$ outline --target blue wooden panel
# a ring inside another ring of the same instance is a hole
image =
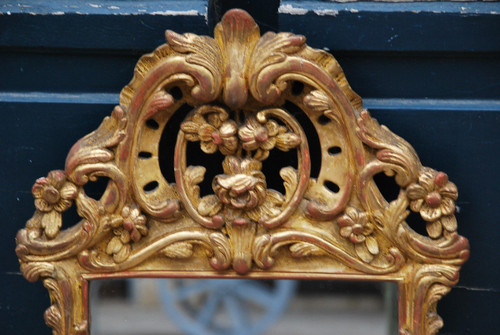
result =
[[[494,33],[500,31],[500,5],[495,2],[380,3],[366,2],[344,3],[309,1],[281,1],[278,29],[307,35],[309,45],[317,47],[328,47],[334,50],[409,51],[449,51],[498,52],[500,48],[500,35]],[[107,1],[97,8],[86,2],[77,3],[61,0],[47,2],[39,0],[28,2],[24,6],[17,1],[8,0],[0,6],[0,46],[19,47],[111,49],[127,50],[131,47],[147,50],[161,42],[166,28],[182,32],[187,31],[211,35],[207,25],[206,10],[207,1],[198,0],[178,1]]]
[[[309,45],[317,47],[328,47],[332,50],[391,51],[451,51],[498,52],[500,48],[500,4],[495,2],[404,2],[397,3],[377,2],[358,2],[348,3],[305,1],[282,1],[279,20],[281,30],[307,35]]]
[[[414,98],[481,99],[498,99],[500,88],[500,54],[489,54],[461,53],[457,54],[447,53],[412,53],[352,52],[346,53],[333,51],[332,52],[342,66],[351,85],[357,93],[366,98]]]
[[[468,334],[472,335],[481,334],[498,334],[500,329],[500,320],[497,313],[500,309],[500,292],[496,289],[483,289],[464,287],[460,284],[456,287],[438,303],[438,309],[439,313],[444,319],[445,324],[438,335],[447,335]]]
[[[35,1],[21,2],[9,0],[0,5],[0,47],[72,48],[77,49],[111,49],[128,50],[133,49],[148,50],[164,42],[164,29],[171,29],[181,32],[189,31],[199,34],[208,34],[206,20],[206,1],[199,0],[177,1],[129,1],[83,2],[57,0],[53,1]]]
[[[364,97],[375,98],[412,98],[497,99],[500,87],[500,54],[496,55],[461,54],[457,55],[443,53],[423,54],[404,53],[342,52],[333,52],[343,68],[351,84],[358,94]],[[131,78],[135,64],[140,56],[138,52],[109,53],[91,52],[78,53],[61,50],[42,53],[35,50],[0,50],[0,78],[10,78],[0,82],[0,91],[29,92],[94,92],[117,93]]]
[[[47,291],[40,282],[20,286],[19,283],[24,279],[17,269],[15,272],[2,270],[0,277],[0,282],[2,286],[0,309],[0,325],[3,334],[22,335],[28,334],[39,335],[48,335],[52,334],[49,328],[45,326],[43,315],[46,309],[49,305],[49,295]],[[10,206],[12,203],[5,203],[5,206]],[[12,247],[12,243],[9,243],[8,247]]]

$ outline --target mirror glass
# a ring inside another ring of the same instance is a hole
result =
[[[260,334],[285,335],[303,335],[326,334],[359,335],[363,334],[380,335],[397,334],[397,287],[395,283],[379,282],[352,282],[309,280],[256,280],[234,279],[111,279],[91,281],[90,290],[91,335],[162,335],[166,334],[211,335],[256,335]]]

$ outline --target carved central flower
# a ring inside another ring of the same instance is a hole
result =
[[[253,158],[261,161],[266,159],[269,155],[269,151],[276,147],[283,151],[287,151],[298,146],[301,141],[300,137],[296,134],[292,132],[289,132],[287,128],[283,126],[279,126],[277,122],[273,120],[259,120],[254,116],[250,116],[245,119],[245,124],[239,128],[238,135],[242,143],[242,148],[248,151],[256,151]]]
[[[213,182],[213,188],[215,193],[222,203],[231,207],[238,209],[253,209],[260,205],[266,196],[266,184],[264,174],[260,171],[261,167],[261,163],[253,159],[242,159],[232,156],[227,156],[223,164],[225,174],[216,176]]]

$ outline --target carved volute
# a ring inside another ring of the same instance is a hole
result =
[[[17,251],[23,274],[30,281],[42,279],[50,292],[52,304],[44,316],[56,334],[88,334],[88,281],[95,278],[145,276],[291,278],[309,277],[331,279],[380,280],[398,282],[400,291],[400,334],[435,334],[443,324],[436,312],[437,301],[457,283],[460,268],[470,254],[467,240],[457,234],[457,223],[454,215],[457,189],[444,173],[422,166],[416,153],[408,143],[377,122],[362,105],[362,100],[350,87],[337,61],[328,53],[308,47],[304,36],[269,32],[261,36],[253,19],[243,10],[231,10],[216,27],[213,38],[167,31],[167,43],[139,60],[132,80],[121,92],[120,103],[95,131],[75,143],[67,158],[65,169],[50,172],[47,177],[38,179],[33,187],[36,212],[17,236]],[[385,200],[373,179],[379,172],[393,178],[401,190],[396,199]],[[103,177],[110,179],[101,199],[93,199],[84,192],[84,185]],[[82,220],[70,228],[61,231],[62,212],[75,205]],[[426,236],[416,233],[405,221],[411,210],[417,213],[427,231]]]

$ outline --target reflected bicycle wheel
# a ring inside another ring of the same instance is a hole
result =
[[[159,279],[158,282],[161,301],[167,313],[175,324],[184,332],[191,335],[255,335],[263,333],[283,314],[287,307],[289,299],[294,295],[297,285],[297,281],[283,280],[268,281],[237,279]]]

